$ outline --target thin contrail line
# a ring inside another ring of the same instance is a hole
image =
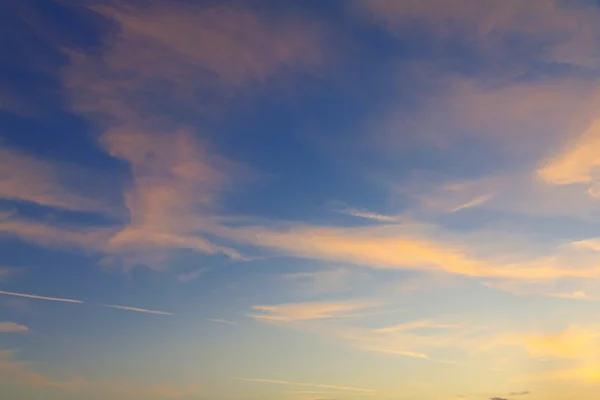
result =
[[[2,291],[0,289],[0,295],[4,295],[20,297],[34,299],[50,301],[72,303],[83,304],[84,302],[80,300],[62,298],[43,296],[33,295],[31,294]],[[102,304],[102,306],[119,309],[145,313],[164,315],[174,315],[174,313],[167,312],[163,311],[152,310],[140,308],[115,305]]]
[[[174,313],[162,311],[152,310],[133,307],[122,306],[118,305],[113,305],[105,304],[102,306],[118,309],[132,311],[144,313],[154,314],[165,315],[174,315]]]
[[[83,301],[71,299],[60,298],[41,296],[34,295],[21,293],[10,292],[4,291],[0,291],[0,294],[27,298],[43,300],[52,301],[62,302],[75,303],[83,303]]]

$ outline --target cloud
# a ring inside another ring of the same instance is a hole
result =
[[[234,85],[246,84],[250,80],[264,82],[267,78],[288,68],[306,69],[311,68],[320,63],[322,57],[316,25],[307,25],[296,19],[284,17],[280,20],[267,22],[262,16],[250,9],[223,5],[207,6],[195,6],[180,2],[171,2],[168,7],[158,2],[143,8],[124,3],[114,7],[97,5],[94,10],[118,24],[119,30],[110,44],[110,51],[104,56],[113,69],[124,69],[139,68],[140,64],[148,67],[142,71],[145,76],[163,76],[169,79],[191,81],[200,78],[208,71],[221,82]]]
[[[227,320],[218,318],[210,318],[207,320],[214,322],[224,324],[233,325],[237,325],[237,322]]]
[[[419,321],[413,321],[406,323],[395,325],[390,327],[382,328],[375,330],[377,332],[383,332],[381,333],[390,332],[398,332],[414,330],[419,329],[453,329],[458,327],[452,324],[446,324],[433,321],[425,320],[421,320]]]
[[[162,311],[152,310],[139,308],[116,305],[112,305],[106,304],[104,306],[106,307],[124,310],[132,311],[136,312],[153,314],[164,315],[174,315],[176,314],[168,312]]]
[[[600,57],[597,47],[597,29],[580,29],[581,26],[596,26],[593,22],[599,12],[592,4],[579,3],[569,8],[562,2],[554,0],[530,2],[511,1],[497,2],[490,0],[477,1],[469,0],[458,0],[451,5],[442,0],[423,2],[416,0],[408,0],[400,2],[392,2],[384,0],[358,1],[359,12],[384,26],[392,32],[399,35],[408,28],[425,26],[429,34],[439,39],[458,40],[489,56],[508,55],[506,38],[515,37],[528,44],[537,44],[536,55],[546,62],[557,62],[583,66],[593,65]]]
[[[128,268],[142,264],[157,269],[162,269],[171,249],[188,249],[207,254],[223,254],[238,261],[245,258],[236,251],[213,243],[199,235],[216,209],[216,201],[224,190],[232,185],[232,175],[243,170],[219,155],[204,141],[198,139],[202,134],[186,127],[185,118],[174,119],[163,107],[148,108],[148,96],[168,102],[170,107],[181,107],[179,115],[184,115],[187,108],[196,118],[199,109],[191,87],[208,91],[213,84],[241,87],[256,81],[264,81],[272,75],[294,67],[312,67],[319,57],[313,31],[296,22],[267,23],[250,10],[222,6],[202,7],[177,2],[164,7],[158,2],[142,8],[118,2],[113,6],[94,6],[94,11],[115,23],[118,28],[105,36],[101,53],[90,54],[70,53],[71,65],[65,70],[64,81],[72,97],[74,109],[85,116],[97,121],[105,130],[99,142],[111,156],[124,160],[130,167],[132,183],[125,191],[125,202],[130,215],[130,222],[107,242],[103,249],[107,254],[103,264],[117,264]],[[225,90],[220,86],[216,93]]]
[[[403,323],[384,328],[374,329],[366,329],[362,327],[350,326],[341,326],[334,330],[323,332],[336,340],[343,340],[353,347],[362,350],[383,354],[407,357],[452,365],[455,361],[434,356],[435,352],[440,349],[459,348],[467,348],[476,339],[472,334],[481,328],[467,328],[458,324],[449,324],[428,320],[417,320]]]
[[[555,288],[553,282],[525,281],[518,281],[508,279],[510,280],[499,280],[487,282],[484,282],[483,285],[493,290],[498,290],[520,296],[533,296],[557,298],[584,301],[599,301],[600,297],[588,294],[586,291],[580,288],[572,291],[560,291]],[[576,281],[578,286],[583,284],[580,282]]]
[[[390,215],[380,214],[365,210],[360,210],[352,208],[345,208],[347,209],[338,210],[338,212],[352,216],[365,219],[372,220],[380,222],[397,222],[401,221],[401,216]]]
[[[475,207],[479,206],[487,202],[492,196],[490,195],[483,195],[485,196],[480,196],[475,198],[452,209],[451,212],[455,212]]]
[[[73,249],[97,252],[102,250],[108,239],[116,232],[114,228],[75,227],[61,226],[55,226],[41,222],[36,222],[26,219],[16,218],[12,218],[7,220],[0,220],[0,235],[5,236],[14,237],[46,247],[62,249]]]
[[[290,225],[285,229],[271,229],[264,227],[246,227],[233,230],[223,228],[219,230],[233,238],[268,248],[280,250],[299,257],[344,262],[379,268],[410,268],[433,269],[441,265],[446,270],[467,273],[476,269],[476,264],[460,251],[431,242],[423,241],[402,233],[405,227],[398,225],[391,226],[346,228]]]
[[[89,192],[93,187],[86,187],[87,195],[81,187],[75,187],[74,182],[83,180],[78,175],[89,175],[80,167],[47,161],[27,154],[14,148],[0,147],[0,157],[3,161],[0,167],[0,198],[4,199],[34,203],[44,206],[76,211],[85,211],[109,213],[113,213],[117,211],[106,202],[110,199],[102,198],[101,193],[94,193],[92,197]]]
[[[578,184],[587,184],[589,187],[588,194],[592,197],[596,197],[596,183],[598,179],[597,169],[600,167],[600,159],[597,155],[600,148],[600,120],[593,120],[577,142],[570,145],[561,153],[548,162],[537,171],[539,177],[551,184],[557,185]]]
[[[573,358],[578,359],[587,357],[590,352],[599,351],[598,340],[600,337],[600,331],[576,326],[572,326],[565,330],[556,333],[544,334],[528,334],[516,339],[520,342],[524,349],[534,356],[539,357],[550,356],[562,358]]]
[[[282,385],[293,386],[310,387],[331,389],[335,389],[347,391],[351,391],[369,393],[376,393],[375,390],[359,388],[343,386],[331,385],[326,384],[306,383],[293,382],[280,380],[263,379],[243,378],[235,378],[235,379],[248,382],[265,383]]]
[[[180,273],[177,277],[178,281],[185,283],[186,283],[194,280],[208,269],[204,268],[200,268],[198,269],[187,273],[181,274]]]
[[[351,312],[361,310],[378,306],[380,304],[372,302],[349,301],[347,302],[315,302],[293,303],[274,305],[259,305],[251,307],[256,310],[264,313],[250,316],[254,318],[267,321],[284,322],[288,322],[323,319],[344,318],[352,316]]]
[[[208,223],[208,213],[214,206],[214,199],[228,182],[227,169],[231,166],[229,162],[214,155],[210,155],[209,150],[198,145],[190,132],[174,132],[167,135],[124,131],[110,131],[102,137],[102,142],[111,155],[124,159],[130,164],[134,185],[125,193],[126,203],[130,213],[130,224],[110,238],[107,247],[108,252],[122,257],[127,264],[135,264],[139,252],[147,265],[160,268],[166,256],[165,250],[176,248],[185,248],[208,254],[222,253],[234,259],[243,259],[241,255],[232,249],[216,245],[195,234],[202,226]],[[150,262],[152,257],[156,257],[157,263]]]
[[[519,381],[527,381],[566,380],[584,382],[597,382],[600,378],[600,365],[597,361],[600,351],[600,330],[597,325],[570,325],[566,329],[557,331],[517,332],[493,335],[481,339],[476,343],[472,344],[481,351],[490,350],[497,352],[504,348],[515,348],[520,349],[530,356],[536,359],[549,359],[556,362],[550,365],[567,365],[567,367],[553,368],[519,377]]]
[[[449,212],[459,206],[488,193],[494,193],[486,202],[479,206],[488,213],[507,213],[511,216],[517,216],[533,218],[538,217],[565,217],[582,220],[588,220],[595,217],[596,200],[590,196],[582,195],[582,189],[571,185],[550,185],[536,176],[528,167],[526,171],[520,171],[515,173],[483,176],[478,178],[461,180],[452,178],[432,177],[428,180],[423,178],[418,184],[405,184],[401,190],[393,190],[395,196],[405,196],[416,200],[417,206],[411,211],[426,218],[436,214]]]
[[[26,298],[43,300],[59,302],[76,303],[83,303],[83,301],[71,299],[51,297],[40,296],[28,294],[21,293],[17,293],[4,291],[0,291],[0,294],[4,295],[22,297]]]
[[[507,259],[505,248],[503,253],[484,255],[477,251],[480,246],[489,248],[488,240],[500,241],[506,238],[496,232],[488,238],[479,232],[471,236],[450,235],[434,225],[404,223],[384,225],[350,227],[316,226],[283,223],[276,226],[213,227],[215,233],[232,240],[274,250],[297,257],[317,260],[342,262],[365,267],[381,269],[400,269],[424,271],[443,271],[465,276],[482,277],[549,280],[569,277],[578,278],[587,278],[599,276],[600,272],[594,257],[567,248],[556,248],[554,255],[532,256],[525,253],[520,257]],[[513,247],[510,254],[516,254]]]
[[[104,135],[102,141],[111,155],[122,158],[130,163],[133,174],[133,186],[125,192],[126,206],[130,213],[130,222],[127,226],[106,228],[57,226],[9,216],[0,221],[0,234],[12,236],[44,246],[91,251],[105,255],[103,264],[117,264],[130,267],[142,264],[156,268],[161,268],[171,249],[191,249],[202,253],[215,254],[221,253],[239,261],[244,258],[233,249],[216,245],[197,235],[197,231],[204,225],[210,223],[208,210],[213,208],[216,195],[228,181],[227,173],[231,170],[232,164],[214,155],[208,156],[208,150],[198,146],[190,132],[180,132],[166,136],[116,132]]]
[[[18,324],[14,322],[0,322],[0,333],[21,333],[26,332],[30,329],[27,326]]]

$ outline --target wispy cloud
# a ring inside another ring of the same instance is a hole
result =
[[[396,215],[387,215],[373,212],[365,210],[360,210],[352,208],[345,208],[337,211],[340,213],[345,214],[356,217],[381,222],[398,222],[402,221],[402,216]]]
[[[191,271],[187,273],[179,274],[177,277],[178,281],[185,283],[190,282],[194,280],[199,277],[202,273],[206,272],[208,270],[205,268],[200,268],[193,271]]]
[[[376,393],[375,390],[359,388],[343,386],[323,384],[294,382],[281,380],[262,379],[246,378],[234,378],[237,380],[249,382],[263,383],[283,385],[291,386],[308,387],[322,388],[331,389],[335,389],[347,391],[351,391],[369,393]]]
[[[144,8],[118,1],[89,7],[90,11],[114,24],[118,29],[105,31],[98,50],[89,53],[63,48],[70,61],[62,71],[61,77],[74,111],[96,123],[102,131],[99,142],[109,155],[127,162],[131,168],[132,184],[124,193],[129,218],[117,213],[125,225],[102,233],[103,237],[88,241],[77,229],[60,229],[50,225],[19,220],[2,223],[1,232],[50,247],[72,245],[105,254],[102,265],[116,264],[128,268],[143,265],[160,270],[173,249],[189,249],[206,254],[223,254],[235,260],[245,259],[236,250],[216,244],[201,235],[217,207],[215,200],[230,186],[236,173],[248,174],[249,168],[237,168],[235,164],[217,155],[202,135],[185,126],[196,126],[198,114],[213,114],[215,110],[205,110],[193,93],[202,91],[210,94],[215,106],[230,96],[220,94],[259,84],[268,85],[275,76],[288,76],[295,71],[311,71],[320,66],[326,53],[322,51],[321,30],[317,24],[285,13],[274,21],[251,9],[224,5],[164,4],[155,1]],[[65,187],[65,182],[75,169],[48,162],[14,149],[2,148],[0,153],[5,171],[0,170],[0,197],[71,210],[99,212],[114,211],[96,194],[89,196],[91,188]],[[159,103],[180,109],[177,117],[149,104]],[[56,234],[64,230],[71,235]],[[148,95],[156,100],[148,103]]]
[[[428,33],[439,40],[453,40],[466,44],[483,55],[489,56],[507,53],[504,41],[497,38],[517,37],[528,42],[550,37],[555,39],[550,41],[546,40],[544,46],[533,56],[545,62],[558,62],[580,66],[593,65],[600,55],[594,45],[594,35],[599,31],[595,28],[582,32],[580,26],[594,26],[593,22],[598,15],[598,10],[593,4],[582,2],[573,7],[566,6],[559,1],[521,2],[505,2],[458,0],[450,4],[442,0],[431,0],[427,2],[412,0],[393,2],[382,0],[366,0],[358,2],[360,15],[382,25],[394,34],[400,35],[411,22],[418,20],[426,25]],[[471,30],[455,29],[456,26],[471,26]]]
[[[483,195],[485,196],[480,196],[475,198],[452,209],[451,212],[455,212],[475,207],[479,206],[485,203],[489,200],[491,199],[492,195]]]
[[[292,303],[273,305],[258,305],[251,307],[256,311],[264,312],[261,314],[252,314],[251,317],[267,321],[286,322],[309,320],[344,318],[352,317],[351,312],[379,306],[380,304],[375,302],[359,301],[349,301],[347,302],[314,302]]]
[[[207,320],[214,322],[223,324],[236,325],[237,325],[237,322],[231,321],[225,319],[217,318],[210,318]]]
[[[399,324],[389,327],[376,329],[375,332],[398,332],[415,330],[422,329],[454,329],[458,327],[457,325],[453,324],[447,324],[434,321],[426,320],[421,320],[419,321],[413,321],[401,324]]]
[[[594,181],[593,170],[600,164],[600,160],[596,157],[597,152],[600,148],[600,120],[594,120],[583,134],[578,142],[566,149],[554,159],[538,170],[539,176],[547,182],[560,185],[577,183],[584,184]]]
[[[600,301],[600,296],[588,294],[585,289],[581,289],[570,291],[560,291],[552,287],[548,282],[544,283],[540,282],[521,282],[513,280],[502,280],[498,281],[484,282],[483,285],[493,290],[499,290],[519,296],[532,296],[545,297],[585,301]]]
[[[29,294],[10,292],[4,291],[0,291],[0,294],[4,295],[21,297],[26,298],[42,300],[53,301],[57,302],[78,303],[83,303],[83,301],[79,300],[62,298],[50,297],[33,295]]]
[[[140,308],[132,307],[117,305],[113,305],[105,304],[104,306],[106,307],[124,310],[132,311],[136,312],[152,314],[167,315],[175,315],[174,313],[162,311],[152,310]]]
[[[30,329],[27,326],[15,323],[16,322],[10,322],[6,321],[8,322],[0,322],[0,333],[21,333],[26,332]]]
[[[54,207],[67,210],[101,212],[114,214],[116,210],[108,204],[108,198],[103,198],[102,193],[93,193],[92,197],[90,193],[91,187],[81,188],[73,185],[67,186],[65,182],[80,180],[79,174],[88,177],[84,169],[43,160],[15,149],[0,146],[0,157],[3,161],[0,167],[0,199],[14,200],[35,203],[43,206]]]

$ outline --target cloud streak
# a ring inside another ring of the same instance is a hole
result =
[[[32,294],[19,293],[3,291],[0,291],[0,295],[16,296],[17,297],[48,301],[57,302],[73,303],[80,304],[84,304],[84,301],[80,300],[52,297],[32,295]],[[162,311],[118,305],[107,304],[103,304],[100,306],[106,307],[137,312],[144,313],[162,315],[175,315],[174,313]]]
[[[256,311],[264,312],[261,314],[251,314],[250,316],[254,318],[267,321],[282,322],[288,322],[329,319],[348,318],[354,316],[351,312],[362,310],[379,306],[380,304],[375,302],[357,301],[350,301],[346,302],[314,302],[292,303],[273,305],[258,305],[251,307]]]
[[[233,325],[237,325],[237,322],[227,320],[219,318],[210,318],[207,320],[214,322],[224,324]]]
[[[34,299],[50,301],[58,302],[75,303],[81,304],[84,302],[80,300],[62,298],[52,297],[40,296],[28,294],[11,292],[3,291],[0,290],[0,294],[4,295],[20,297]]]
[[[304,387],[310,387],[331,389],[335,389],[347,391],[361,392],[366,393],[376,393],[376,390],[343,386],[322,384],[308,383],[293,382],[289,381],[277,380],[265,379],[243,378],[234,378],[237,380],[248,382],[265,383],[282,385]]]
[[[132,307],[117,305],[112,305],[106,304],[102,306],[117,309],[131,311],[143,313],[153,314],[164,315],[175,315],[174,313],[162,311],[152,310],[140,308]]]

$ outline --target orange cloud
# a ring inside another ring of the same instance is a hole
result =
[[[421,320],[419,321],[413,321],[401,324],[395,325],[390,327],[377,329],[376,332],[383,332],[381,333],[390,332],[396,332],[409,331],[421,329],[450,329],[458,327],[452,324],[446,324],[433,321],[425,320]]]
[[[545,280],[572,277],[584,278],[600,276],[600,268],[595,265],[595,259],[575,252],[557,250],[556,254],[543,257],[506,261],[494,256],[474,257],[469,254],[477,250],[477,242],[467,244],[455,239],[451,241],[441,239],[441,234],[433,232],[424,232],[424,228],[412,225],[380,225],[373,227],[316,227],[290,224],[279,229],[266,227],[243,227],[237,228],[213,227],[215,232],[227,238],[276,250],[298,257],[349,263],[366,267],[386,269],[409,269],[425,271],[441,270],[465,276],[523,279],[540,279]]]
[[[255,318],[268,321],[287,322],[324,319],[343,318],[351,316],[350,312],[361,310],[378,306],[378,303],[370,302],[306,302],[302,303],[292,303],[267,306],[263,305],[252,306],[254,310],[263,312],[263,314],[250,316]]]
[[[559,185],[579,183],[580,184],[591,184],[596,182],[598,178],[596,169],[600,166],[600,156],[598,155],[600,150],[600,120],[594,120],[581,137],[579,141],[549,162],[537,171],[539,176],[548,183]],[[592,186],[590,194],[594,197],[595,190]]]
[[[300,257],[338,261],[380,268],[410,268],[433,269],[443,266],[444,269],[464,273],[475,273],[478,266],[460,251],[432,242],[416,239],[398,232],[400,226],[387,225],[373,228],[350,228],[291,226],[284,230],[278,230],[259,227],[250,227],[233,230],[220,228],[220,231],[234,238],[258,245],[285,251]]]
[[[598,340],[600,337],[600,331],[587,329],[573,326],[561,332],[546,334],[527,334],[517,339],[526,351],[536,357],[543,357],[548,356],[564,358],[580,358],[587,357],[591,352],[600,350]]]
[[[552,358],[570,360],[571,366],[564,368],[548,370],[519,377],[523,381],[554,381],[561,380],[584,383],[600,383],[600,364],[597,360],[600,355],[600,331],[597,326],[586,327],[573,325],[562,331],[547,333],[528,333],[517,335],[500,336],[488,343],[497,348],[507,346],[521,348],[534,357]]]

